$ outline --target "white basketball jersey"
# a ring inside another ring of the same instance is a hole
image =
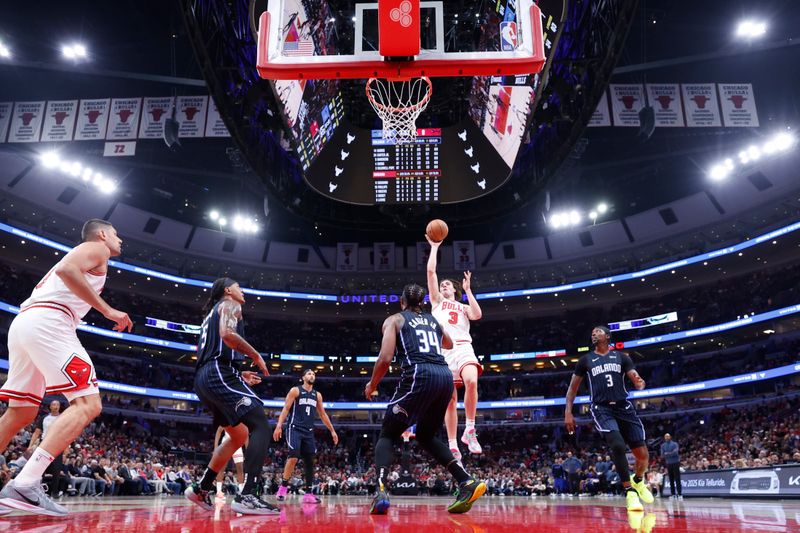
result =
[[[471,343],[472,339],[469,332],[470,328],[470,323],[466,313],[467,306],[458,302],[444,299],[440,303],[433,307],[432,314],[437,320],[451,338],[454,344],[461,343]]]
[[[70,316],[76,327],[92,307],[72,292],[55,272],[58,265],[57,263],[35,287],[30,297],[21,304],[21,310],[23,311],[29,308],[48,308],[60,311]],[[102,292],[106,278],[106,272],[87,271],[84,275],[88,283],[98,294]]]

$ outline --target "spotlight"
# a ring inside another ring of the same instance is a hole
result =
[[[578,225],[581,221],[581,216],[579,212],[575,210],[574,210],[569,213],[569,221],[571,225]]]
[[[751,160],[756,161],[761,158],[761,152],[758,147],[752,145],[748,147],[747,152],[748,155]]]
[[[774,145],[778,151],[784,151],[790,149],[796,142],[796,138],[792,134],[784,132],[785,133],[780,133],[774,136],[771,141]]]
[[[228,222],[226,218],[223,217],[218,220],[220,226],[223,227],[227,226],[227,224]]]
[[[747,152],[745,151],[741,151],[738,155],[739,159],[742,164],[747,164],[750,160]]]
[[[90,181],[93,175],[93,170],[90,168],[85,168],[83,171],[82,175],[82,179],[85,183],[86,182]]]
[[[11,52],[10,50],[4,43],[0,42],[0,58],[7,59],[11,58]]]
[[[62,54],[66,59],[75,60],[81,59],[85,59],[88,55],[86,47],[82,44],[76,43],[71,44],[62,46]]]
[[[220,216],[219,212],[215,210],[211,210],[209,214],[209,218],[213,221],[215,221],[219,220]]]
[[[106,194],[110,194],[115,191],[117,187],[115,183],[109,179],[103,179],[100,183],[98,188],[102,193]]]
[[[720,181],[724,179],[729,176],[730,170],[723,164],[718,164],[710,168],[709,175],[712,179],[716,181]]]
[[[608,208],[607,204],[603,203],[600,203],[597,207],[597,212],[600,214],[604,214],[607,212]]]
[[[69,170],[68,172],[71,176],[75,177],[79,177],[81,175],[82,171],[82,165],[78,162],[74,162],[69,166]]]
[[[740,22],[737,26],[736,31],[737,38],[738,37],[746,39],[751,39],[761,37],[765,35],[767,31],[767,25],[765,21],[759,20],[752,20],[748,19]]]
[[[596,211],[591,211],[588,216],[593,222],[597,220],[598,214]]]
[[[57,168],[60,164],[60,159],[58,153],[54,151],[48,151],[40,156],[42,163],[46,168]]]

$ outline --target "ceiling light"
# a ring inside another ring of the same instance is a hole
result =
[[[58,153],[54,151],[48,151],[40,156],[42,163],[46,168],[54,168],[60,165],[60,159]]]
[[[222,217],[223,218],[220,218],[218,222],[221,227],[225,227],[226,226],[228,222],[226,218]]]
[[[211,212],[210,210],[209,216],[212,221],[217,221],[220,217],[219,211],[213,210]]]
[[[10,50],[4,43],[0,42],[0,58],[9,59],[11,56],[11,52]]]
[[[730,170],[723,164],[718,164],[713,167],[709,170],[709,175],[712,179],[716,181],[720,181],[726,178],[730,174]]]
[[[569,220],[570,224],[575,225],[579,224],[581,220],[581,216],[579,212],[575,210],[572,210],[569,214]]]
[[[767,31],[767,25],[765,21],[761,20],[748,19],[743,21],[742,21],[737,25],[736,32],[737,37],[747,39],[751,39],[761,37],[765,35]]]
[[[597,219],[598,215],[599,214],[595,211],[591,211],[588,216],[593,220],[593,221]]]
[[[608,208],[607,204],[603,203],[600,203],[597,207],[597,212],[601,214],[605,214],[607,212]]]

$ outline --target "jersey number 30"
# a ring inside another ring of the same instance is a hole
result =
[[[419,340],[419,349],[421,353],[431,353],[431,347],[435,347],[435,353],[439,354],[440,352],[439,340],[435,331],[427,330],[417,330],[416,333]]]

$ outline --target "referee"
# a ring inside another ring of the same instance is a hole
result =
[[[367,400],[373,400],[380,382],[386,373],[394,356],[400,361],[402,376],[393,396],[388,404],[381,431],[375,450],[376,469],[378,474],[378,485],[369,514],[386,514],[390,505],[386,489],[386,483],[392,462],[394,445],[398,444],[405,430],[416,423],[416,441],[448,470],[458,483],[455,501],[448,508],[449,513],[466,513],[475,501],[486,492],[486,484],[471,477],[454,457],[447,445],[435,436],[441,429],[453,389],[453,377],[440,349],[452,349],[452,342],[432,314],[421,311],[426,291],[416,283],[404,286],[400,302],[402,311],[387,318],[382,327],[382,341],[379,356],[374,367],[372,377],[364,389]]]
[[[668,433],[664,435],[664,441],[661,446],[661,454],[666,464],[670,483],[670,491],[671,497],[682,499],[682,489],[680,477],[680,467],[679,446],[677,442],[672,439],[671,435]]]

